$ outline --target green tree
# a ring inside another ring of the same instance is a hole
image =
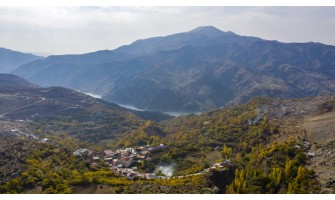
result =
[[[222,150],[223,157],[225,157],[225,159],[229,159],[232,153],[232,148],[226,146],[226,144],[224,144],[224,146]]]

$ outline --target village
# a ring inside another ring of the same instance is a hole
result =
[[[90,162],[91,167],[99,166],[99,162],[103,162],[110,167],[111,170],[117,175],[125,177],[128,180],[132,180],[136,177],[147,180],[156,179],[161,179],[182,178],[190,176],[202,175],[202,174],[210,172],[211,169],[216,169],[225,170],[233,164],[229,159],[219,163],[215,163],[212,167],[205,169],[198,173],[186,175],[187,176],[170,176],[163,174],[148,173],[144,173],[138,172],[138,168],[137,168],[135,163],[141,163],[145,161],[151,161],[152,159],[150,156],[153,151],[168,148],[165,144],[161,144],[156,146],[143,146],[136,148],[131,148],[119,149],[115,151],[110,150],[106,150],[102,152],[94,152],[89,149],[77,149],[72,155],[81,156],[86,160]]]
[[[166,175],[162,173],[148,173],[140,172],[137,166],[141,164],[146,161],[152,161],[152,158],[150,157],[154,151],[162,150],[168,148],[168,145],[160,144],[156,146],[150,146],[150,145],[132,148],[119,149],[115,151],[109,150],[105,150],[102,152],[95,152],[91,150],[86,148],[78,149],[72,153],[76,156],[81,156],[84,160],[90,163],[90,167],[96,167],[103,163],[108,166],[116,175],[124,177],[128,180],[134,180],[136,176],[137,178],[146,180],[159,179],[184,178],[184,177],[201,175],[209,172],[213,169],[221,170],[225,170],[233,164],[228,158],[222,162],[213,164],[211,167],[204,169],[200,172],[183,176]],[[11,129],[6,131],[0,131],[1,134],[8,136],[22,136],[28,138],[26,139],[34,140],[40,143],[46,143],[56,145],[55,143],[47,138],[39,138],[33,134],[20,131],[16,129]]]

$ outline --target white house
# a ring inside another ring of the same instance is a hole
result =
[[[135,176],[135,173],[129,173],[126,175],[126,179],[129,180],[133,180]]]

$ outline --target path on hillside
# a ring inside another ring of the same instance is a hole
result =
[[[23,109],[28,107],[42,102],[45,101],[45,98],[39,97],[42,99],[34,103],[20,107],[15,109],[2,114],[0,114],[0,118],[1,118],[6,115],[13,112]]]

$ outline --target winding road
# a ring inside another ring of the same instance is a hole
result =
[[[17,108],[15,109],[2,114],[0,114],[0,118],[1,118],[7,114],[17,111],[30,106],[40,103],[46,100],[44,99],[46,98],[39,97],[42,99],[34,103],[27,105],[26,105],[22,107]]]

